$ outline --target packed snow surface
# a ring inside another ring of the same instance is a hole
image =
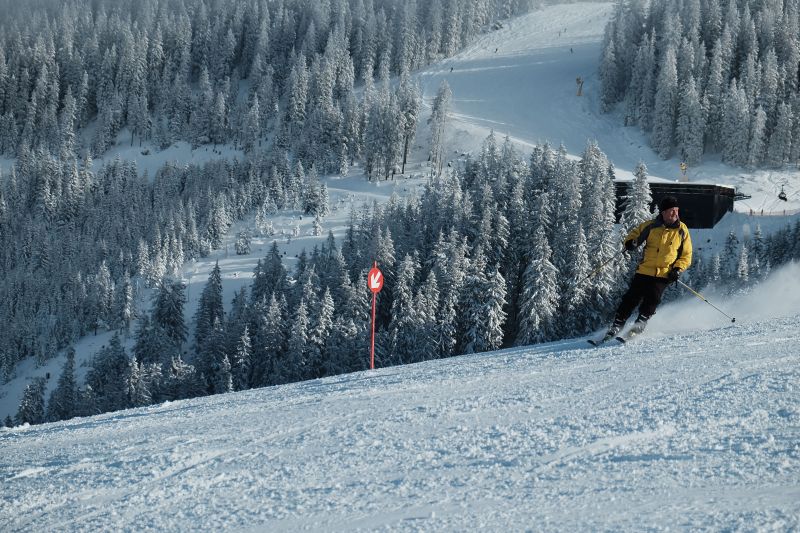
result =
[[[584,338],[339,376],[295,384],[170,403],[64,422],[0,431],[0,479],[4,480],[0,527],[3,531],[114,530],[253,530],[264,531],[441,530],[546,531],[706,529],[789,530],[800,528],[800,319],[797,285],[786,295],[786,282],[800,275],[796,265],[775,273],[762,294],[723,301],[725,306],[747,311],[733,324],[703,303],[667,306],[655,317],[649,334],[624,346],[589,347]],[[783,291],[787,303],[766,319],[752,319]],[[682,323],[682,333],[673,333],[673,317]]]

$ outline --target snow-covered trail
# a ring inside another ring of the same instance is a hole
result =
[[[522,147],[549,141],[556,146],[563,143],[570,155],[580,155],[589,139],[598,139],[603,150],[622,172],[630,172],[640,159],[646,161],[655,175],[672,167],[658,160],[637,129],[620,127],[618,116],[599,113],[599,80],[596,73],[601,50],[604,29],[613,12],[613,3],[586,3],[550,6],[507,22],[504,28],[486,34],[461,53],[421,73],[420,80],[425,100],[431,102],[442,80],[446,79],[453,92],[453,145],[462,150],[476,149],[491,129],[500,137],[508,135]],[[584,81],[581,97],[577,95],[577,77]]]
[[[580,339],[352,374],[284,386],[172,403],[53,424],[1,431],[3,502],[0,508],[0,528],[6,531],[111,530],[402,530],[595,530],[796,528],[800,526],[800,355],[800,315],[743,324],[593,349]]]
[[[504,23],[504,27],[481,36],[470,46],[455,56],[420,72],[418,76],[426,104],[430,106],[442,81],[446,79],[453,92],[452,113],[448,131],[450,154],[455,158],[460,153],[477,151],[490,131],[494,131],[500,142],[506,134],[525,152],[533,145],[548,141],[556,147],[562,143],[570,156],[579,157],[589,140],[595,139],[614,165],[617,177],[628,179],[640,161],[646,163],[650,177],[675,181],[681,176],[679,155],[663,161],[650,147],[646,136],[636,127],[625,127],[620,108],[607,114],[600,112],[600,80],[598,74],[604,30],[614,11],[614,3],[580,2],[548,6]],[[701,164],[688,168],[688,181],[725,184],[751,195],[751,199],[736,204],[736,210],[781,214],[785,208],[790,215],[800,208],[800,177],[795,169],[747,171],[720,163],[719,155],[707,154]],[[777,197],[783,185],[788,196],[788,202],[782,202]],[[577,96],[577,77],[583,80],[582,96]]]

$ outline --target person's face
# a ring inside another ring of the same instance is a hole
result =
[[[669,224],[672,224],[678,220],[679,216],[679,207],[673,207],[662,211],[662,216],[665,222]]]

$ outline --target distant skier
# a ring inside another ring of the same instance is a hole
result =
[[[659,203],[660,214],[653,220],[646,221],[630,232],[625,239],[625,248],[629,251],[635,251],[641,244],[645,244],[643,255],[629,288],[616,311],[615,318],[603,341],[616,337],[635,308],[639,306],[639,314],[630,331],[631,335],[639,334],[645,329],[647,322],[655,313],[664,292],[668,285],[678,280],[682,272],[689,268],[692,258],[692,247],[691,238],[687,227],[679,218],[678,200],[672,196],[666,196]]]

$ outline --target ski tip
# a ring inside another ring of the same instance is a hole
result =
[[[625,344],[627,341],[624,337],[618,336],[614,338],[619,342],[623,344]]]
[[[587,341],[590,345],[595,346],[595,347],[599,345],[596,341],[592,339],[588,339]]]

